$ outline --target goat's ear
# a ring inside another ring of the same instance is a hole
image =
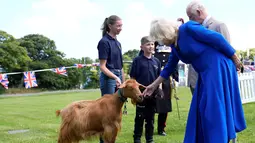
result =
[[[122,88],[126,87],[126,83],[125,82],[121,84],[118,88]]]

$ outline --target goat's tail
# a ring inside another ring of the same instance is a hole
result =
[[[58,110],[55,112],[57,117],[58,116],[59,116],[61,112],[61,110]]]

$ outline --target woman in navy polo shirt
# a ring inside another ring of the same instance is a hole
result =
[[[99,42],[97,47],[100,64],[100,71],[101,69],[100,78],[100,83],[101,97],[105,94],[112,94],[116,91],[116,87],[118,87],[123,81],[124,83],[124,77],[122,55],[122,51],[120,42],[116,39],[116,36],[121,32],[122,28],[122,19],[115,15],[111,15],[110,17],[106,18],[101,29],[102,31],[102,36],[103,36]],[[100,143],[103,143],[102,139],[100,139]]]

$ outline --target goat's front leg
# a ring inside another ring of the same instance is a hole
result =
[[[104,135],[103,133],[104,138],[104,142],[107,143],[115,143],[117,135],[118,130],[116,126],[112,126],[108,125],[109,126],[105,126],[104,131]]]

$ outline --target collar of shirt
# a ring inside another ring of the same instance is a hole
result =
[[[209,14],[205,19],[202,24],[202,25],[206,26],[205,25],[211,17]]]
[[[116,38],[114,38],[107,33],[106,34],[105,36],[109,39],[113,40],[117,40],[117,36]]]
[[[142,57],[148,60],[151,60],[155,57],[151,56],[151,58],[145,57],[147,56],[142,55]]]

